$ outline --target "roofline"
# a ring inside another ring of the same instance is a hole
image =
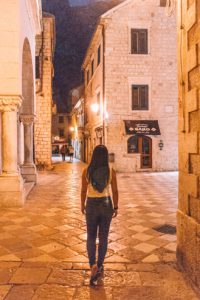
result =
[[[101,18],[105,18],[109,16],[110,14],[114,13],[119,9],[120,9],[125,6],[132,2],[134,0],[125,0],[125,1],[115,6],[103,14],[102,13]]]
[[[88,47],[85,55],[84,58],[81,68],[83,70],[85,67],[87,60],[87,59],[90,54],[90,52],[94,39],[96,36],[99,30],[103,28],[103,24],[101,22],[101,17],[100,17],[97,24],[92,36]]]
[[[52,14],[45,11],[43,11],[42,18],[45,18],[43,19],[47,18],[51,19],[53,24],[52,23],[53,29],[53,57],[55,53],[56,41],[57,36],[56,35],[56,22],[55,15]]]
[[[105,13],[100,16],[97,24],[93,34],[91,38],[90,42],[85,55],[84,58],[81,68],[83,71],[86,66],[87,59],[90,54],[90,52],[94,39],[97,34],[99,27],[103,28],[104,24],[103,22],[110,14],[114,13],[118,10],[132,2],[134,0],[127,0],[115,6],[111,9],[109,10]]]

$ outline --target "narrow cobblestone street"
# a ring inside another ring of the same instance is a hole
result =
[[[81,162],[67,163],[61,163],[57,162],[54,166],[54,171],[40,172],[38,184],[29,196],[25,206],[21,208],[2,209],[0,215],[0,299],[13,300],[45,299],[49,300],[66,299],[132,299],[136,300],[149,299],[188,300],[200,299],[186,281],[176,264],[176,236],[172,234],[166,234],[157,231],[156,227],[166,224],[176,225],[177,192],[177,173],[154,173],[118,174],[118,181],[120,197],[119,214],[117,218],[113,220],[109,240],[109,248],[106,260],[104,284],[96,289],[90,289],[88,285],[89,273],[86,250],[86,241],[85,220],[80,211],[80,185],[81,171],[84,166]]]

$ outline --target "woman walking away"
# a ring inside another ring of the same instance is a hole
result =
[[[110,225],[112,218],[117,216],[118,208],[118,194],[116,172],[109,166],[108,151],[106,147],[101,145],[95,147],[92,157],[90,165],[83,171],[82,178],[81,203],[81,210],[83,214],[86,213],[87,233],[87,249],[91,271],[90,285],[95,286],[99,279],[103,277],[103,265],[107,250],[108,244],[108,237]],[[99,242],[98,249],[98,258],[96,262],[96,247],[97,231],[98,233]],[[113,204],[110,195],[110,186],[111,186],[113,198]],[[86,208],[85,206],[86,196],[87,197]]]

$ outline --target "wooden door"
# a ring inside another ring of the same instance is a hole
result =
[[[148,168],[152,168],[152,142],[151,138],[150,138],[146,136],[143,136],[139,138],[139,151],[141,155],[141,168],[144,169]]]

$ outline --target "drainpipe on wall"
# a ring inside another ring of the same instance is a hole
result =
[[[105,27],[103,23],[102,27],[103,43],[103,142],[104,146],[106,144],[106,140],[105,133],[106,133],[105,126],[105,114],[106,116],[105,111]]]

